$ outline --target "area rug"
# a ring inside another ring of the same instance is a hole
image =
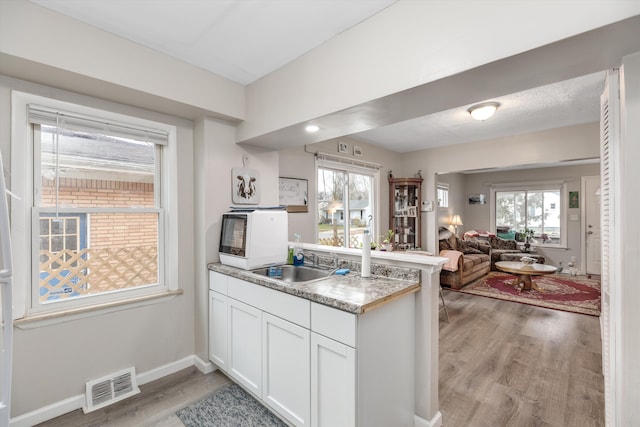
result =
[[[590,279],[585,276],[570,276],[557,274],[532,277],[539,290],[517,290],[512,284],[516,276],[499,272],[491,272],[459,290],[460,292],[533,305],[548,308],[596,316],[600,316],[600,280]]]
[[[186,427],[286,427],[286,425],[237,384],[231,384],[219,390],[205,398],[175,413]]]

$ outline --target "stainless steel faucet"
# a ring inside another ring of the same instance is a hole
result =
[[[332,264],[333,268],[337,268],[338,266],[338,255],[335,253],[330,253],[330,255],[332,258]]]
[[[315,253],[311,252],[313,253],[310,253],[310,257],[312,262],[313,267],[318,267],[319,265],[319,256]]]

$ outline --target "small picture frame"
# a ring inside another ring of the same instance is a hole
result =
[[[417,208],[414,206],[409,206],[407,210],[407,216],[410,217],[416,217],[417,215]]]
[[[481,194],[469,194],[468,203],[473,205],[480,204],[486,204],[486,194],[485,194],[479,193]]]
[[[579,208],[579,192],[577,191],[570,191],[569,194],[569,208],[571,209],[575,209]]]
[[[356,157],[362,157],[363,155],[362,147],[354,145],[353,148],[353,155]]]
[[[338,152],[341,153],[348,154],[349,150],[349,145],[345,142],[338,141]]]

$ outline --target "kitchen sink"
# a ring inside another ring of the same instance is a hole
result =
[[[280,280],[291,283],[305,282],[322,278],[328,277],[330,271],[301,266],[283,265],[284,266],[269,267],[252,270],[253,273]]]

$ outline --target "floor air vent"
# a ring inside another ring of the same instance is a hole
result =
[[[82,408],[85,414],[124,399],[140,392],[137,386],[135,376],[135,368],[132,367],[86,383],[86,406]]]

